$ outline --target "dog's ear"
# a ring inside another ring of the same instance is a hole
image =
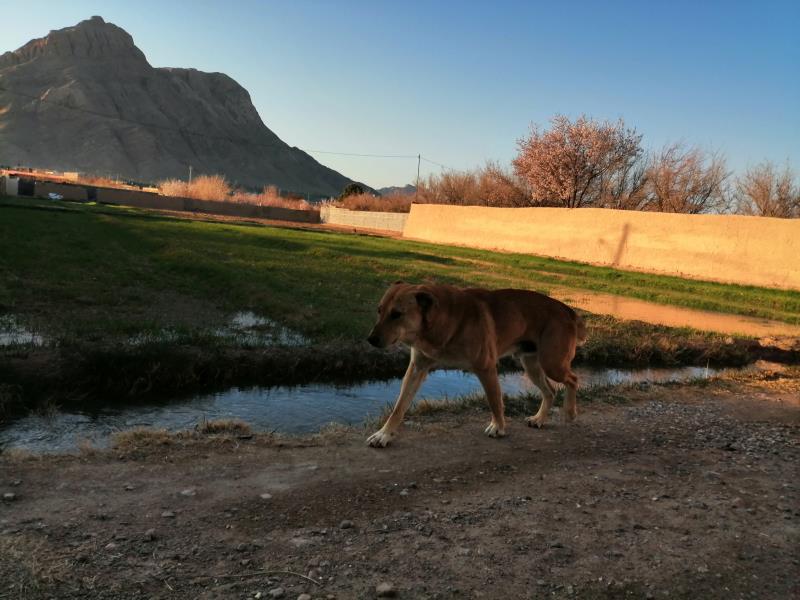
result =
[[[397,280],[391,285],[397,285],[406,283],[402,280]]]
[[[422,291],[416,293],[415,296],[418,305],[425,315],[429,310],[436,302],[435,298],[430,292]]]

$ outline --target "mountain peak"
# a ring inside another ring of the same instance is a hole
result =
[[[351,181],[300,150],[292,149],[264,125],[245,88],[223,73],[207,73],[190,68],[153,68],[125,30],[96,16],[27,43],[20,49],[0,55],[0,164],[17,164],[67,171],[79,171],[98,174],[112,173],[136,181],[150,182],[185,176],[190,165],[195,174],[225,174],[230,181],[253,188],[269,185],[314,196],[335,196]]]
[[[105,21],[101,16],[94,16],[73,26],[49,32],[47,36],[32,40],[20,48],[12,52],[7,52],[0,57],[0,67],[13,64],[19,64],[42,58],[69,58],[95,60],[118,60],[122,59],[146,61],[144,55],[135,45],[131,36],[124,29]]]

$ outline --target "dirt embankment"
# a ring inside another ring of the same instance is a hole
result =
[[[725,380],[701,386],[649,386],[608,391],[603,401],[582,405],[578,423],[566,427],[555,419],[542,430],[530,430],[515,417],[508,438],[495,440],[481,436],[486,412],[416,418],[392,447],[381,451],[364,447],[365,431],[343,430],[308,439],[284,439],[265,436],[131,436],[123,446],[108,452],[84,451],[80,456],[42,459],[0,455],[0,491],[9,495],[0,507],[0,598],[299,598],[374,598],[377,586],[387,584],[402,598],[790,598],[800,594],[800,565],[796,551],[800,542],[800,380],[794,370],[752,380]]]

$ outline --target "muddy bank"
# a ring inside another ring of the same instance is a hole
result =
[[[581,404],[578,423],[564,427],[555,418],[544,430],[529,430],[518,416],[511,420],[508,439],[494,440],[481,435],[487,411],[412,418],[393,447],[380,451],[363,446],[367,431],[339,430],[306,439],[242,433],[127,436],[108,453],[85,449],[81,456],[46,459],[0,454],[0,492],[11,495],[0,506],[0,598],[252,598],[282,588],[284,598],[375,598],[378,585],[390,585],[399,598],[759,598],[780,600],[800,594],[798,461],[800,457],[800,382],[792,372],[689,386],[650,386],[646,389],[609,390],[607,398]]]
[[[347,383],[396,377],[404,374],[408,359],[407,351],[399,348],[386,351],[376,350],[364,342],[343,341],[313,345],[240,348],[210,343],[195,345],[162,342],[131,345],[115,344],[62,343],[56,347],[21,346],[0,348],[0,417],[7,417],[44,404],[53,403],[64,406],[125,403],[139,399],[218,390],[233,386],[266,386],[314,383]],[[644,324],[594,320],[588,343],[578,349],[575,364],[610,367],[689,366],[738,367],[759,360],[792,364],[800,361],[800,340],[762,343],[752,339],[727,337],[649,326]],[[501,364],[501,370],[518,370],[518,365],[510,359]]]

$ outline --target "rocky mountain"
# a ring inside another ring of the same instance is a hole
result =
[[[381,188],[376,191],[382,196],[389,195],[414,195],[416,191],[416,187],[412,184],[408,184],[404,186],[390,186]]]
[[[51,32],[45,37],[33,40],[15,51],[0,55],[0,163],[104,175],[113,174],[137,181],[152,182],[170,178],[186,178],[190,164],[195,174],[225,174],[230,181],[250,188],[273,184],[283,189],[318,196],[337,195],[352,180],[321,164],[298,148],[287,145],[264,125],[246,90],[227,75],[180,68],[153,68],[126,31],[95,16],[74,26]]]

